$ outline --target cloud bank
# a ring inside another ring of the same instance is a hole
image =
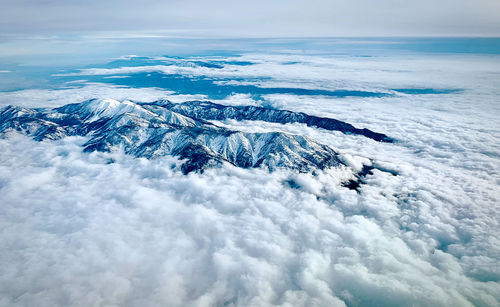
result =
[[[0,92],[0,107],[11,105],[26,107],[56,107],[71,103],[76,103],[91,99],[96,97],[106,99],[111,97],[118,100],[126,100],[126,99],[139,101],[150,102],[160,99],[168,99],[174,102],[181,102],[189,100],[205,99],[204,95],[180,95],[168,90],[153,88],[135,88],[88,82],[85,80],[80,80],[84,85],[68,87],[63,89],[30,89],[15,91]]]
[[[495,266],[495,254],[471,255],[470,235],[488,241],[496,232],[489,232],[490,218],[474,210],[459,217],[447,210],[433,210],[433,206],[443,206],[429,191],[411,192],[407,183],[402,191],[397,178],[378,172],[370,179],[372,183],[362,195],[338,187],[338,173],[322,173],[317,176],[279,172],[269,175],[260,170],[243,170],[230,167],[187,176],[171,170],[172,159],[155,160],[135,159],[119,154],[81,153],[82,139],[68,138],[55,143],[36,142],[15,135],[0,141],[3,154],[0,159],[1,243],[4,248],[0,254],[0,302],[5,305],[24,305],[85,306],[92,305],[209,306],[214,305],[263,306],[271,305],[296,306],[335,306],[377,304],[400,305],[496,305],[500,297],[499,272],[491,271]],[[468,221],[475,225],[474,234],[456,232]],[[443,243],[464,255],[459,259],[444,251]],[[292,177],[300,188],[288,188],[282,183]],[[467,265],[475,265],[476,271],[468,272]],[[382,195],[397,192],[406,196]]]
[[[197,69],[181,66],[169,68],[188,76],[229,77],[237,83],[254,82],[253,77],[266,78],[280,86],[309,86],[313,88],[350,86],[354,89],[383,90],[412,86],[419,88],[457,88],[463,91],[441,94],[335,98],[313,95],[269,94],[258,100],[250,94],[233,94],[217,102],[234,105],[264,105],[334,118],[388,134],[399,140],[395,144],[380,143],[361,137],[316,129],[298,124],[281,125],[254,121],[213,121],[218,125],[249,132],[281,131],[308,136],[334,148],[354,170],[370,162],[385,170],[368,175],[358,194],[340,185],[344,175],[340,169],[305,175],[287,171],[242,170],[228,166],[185,176],[175,169],[179,161],[169,157],[153,160],[135,159],[120,152],[86,154],[80,149],[86,139],[68,138],[54,142],[36,142],[15,134],[0,139],[0,246],[0,305],[27,306],[35,305],[212,306],[313,306],[418,305],[497,306],[500,301],[499,237],[500,185],[500,129],[498,97],[498,58],[494,56],[443,56],[356,58],[352,57],[252,55],[237,58],[257,64],[251,66]],[[148,101],[165,98],[181,101],[199,96],[196,87],[189,96],[158,88],[138,88],[83,82],[66,84],[71,88],[0,92],[0,104],[51,107],[94,97]],[[116,70],[104,70],[103,76],[115,76]],[[124,76],[135,71],[121,67]]]

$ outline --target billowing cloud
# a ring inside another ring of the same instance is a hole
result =
[[[252,77],[267,78],[275,85],[318,88],[344,86],[365,90],[388,89],[412,85],[417,88],[457,88],[463,90],[446,94],[415,95],[402,93],[391,97],[332,98],[316,95],[268,94],[257,100],[249,94],[236,93],[217,102],[234,105],[260,104],[334,118],[386,133],[399,141],[390,144],[295,124],[280,125],[266,122],[225,120],[214,124],[248,132],[282,131],[308,136],[337,150],[346,164],[356,169],[369,162],[386,171],[374,170],[358,193],[341,186],[342,170],[302,174],[284,170],[269,173],[261,169],[248,170],[227,166],[185,176],[176,169],[180,162],[170,157],[151,160],[134,158],[120,153],[82,153],[83,138],[67,138],[54,142],[37,142],[13,133],[0,139],[0,264],[0,305],[39,305],[210,306],[214,305],[257,306],[429,305],[494,306],[500,303],[499,236],[500,189],[499,148],[498,61],[495,56],[407,56],[370,58],[263,55],[252,54],[237,59],[258,63],[253,66],[197,69],[176,65],[170,68],[186,76],[229,77],[237,84],[257,82]],[[147,101],[164,98],[180,101],[201,97],[194,86],[189,96],[158,88],[135,88],[78,81],[62,89],[31,89],[0,93],[0,104],[51,107],[95,97]],[[128,67],[98,71],[102,76],[131,75],[134,71]],[[97,70],[87,69],[74,78],[84,79]]]
[[[79,138],[68,138],[55,143],[35,142],[23,137],[13,135],[0,141],[2,153],[0,163],[1,236],[0,301],[6,305],[131,305],[170,306],[249,305],[337,306],[374,304],[419,305],[495,305],[499,298],[498,272],[494,271],[496,256],[493,245],[492,216],[473,206],[468,213],[455,207],[455,200],[433,191],[412,188],[408,178],[376,173],[361,195],[338,186],[338,174],[326,172],[315,176],[282,172],[268,174],[261,170],[241,170],[230,167],[187,176],[170,169],[174,161],[169,158],[151,161],[129,157],[121,154],[82,153]],[[299,188],[288,188],[283,182],[292,178]],[[415,175],[425,181],[426,171]]]

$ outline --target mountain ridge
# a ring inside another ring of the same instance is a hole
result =
[[[299,122],[313,126],[317,124],[333,130],[344,129],[343,133],[362,132],[367,129],[358,129],[349,124],[332,119],[313,117],[303,113],[257,107],[234,107],[221,105],[210,102],[192,101],[177,104],[164,100],[148,103],[125,101],[91,99],[77,104],[69,104],[56,108],[25,108],[10,106],[0,109],[0,134],[14,130],[29,136],[38,141],[45,140],[54,140],[67,136],[85,136],[90,139],[83,145],[85,151],[111,151],[118,147],[123,147],[125,152],[137,157],[154,158],[167,155],[176,156],[185,161],[180,168],[186,174],[193,171],[202,171],[225,162],[244,168],[265,167],[272,171],[278,168],[288,168],[302,172],[306,172],[344,165],[336,151],[328,146],[304,136],[278,132],[252,133],[232,130],[214,125],[206,120],[231,118],[239,120],[251,119],[282,123]],[[370,131],[382,141],[390,140],[387,136]]]

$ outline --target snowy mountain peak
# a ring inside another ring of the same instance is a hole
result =
[[[168,155],[173,155],[185,160],[182,170],[186,173],[227,162],[242,168],[257,167],[265,167],[271,170],[284,167],[304,172],[338,166],[342,164],[336,152],[331,148],[306,137],[279,132],[259,133],[248,133],[231,130],[213,125],[205,120],[233,118],[239,120],[261,120],[270,122],[287,123],[297,122],[332,130],[339,130],[345,133],[360,134],[384,141],[390,140],[387,136],[364,129],[357,129],[349,124],[331,119],[314,117],[303,113],[257,107],[231,107],[208,102],[193,101],[179,104],[175,104],[164,100],[151,103],[141,103],[108,99],[103,100],[93,99],[77,104],[70,104],[54,109],[29,109],[9,107],[0,110],[0,134],[13,130],[32,136],[35,140],[56,139],[72,135],[86,136],[90,139],[84,146],[84,151],[112,151],[119,147],[124,149],[126,153],[139,157],[153,158]]]

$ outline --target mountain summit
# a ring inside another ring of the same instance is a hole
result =
[[[126,153],[139,157],[153,158],[168,155],[176,156],[185,161],[181,168],[184,173],[199,170],[225,162],[244,168],[265,167],[271,170],[283,167],[305,172],[343,165],[334,149],[306,137],[279,132],[257,133],[246,133],[216,126],[206,120],[222,120],[230,118],[240,120],[259,120],[276,123],[301,123],[330,130],[337,130],[351,134],[359,134],[383,142],[393,141],[389,137],[366,129],[358,129],[349,124],[332,119],[315,117],[302,113],[251,106],[228,106],[202,101],[193,101],[177,104],[164,100],[148,103],[124,101],[92,99],[78,104],[69,104],[55,109],[39,108],[34,109],[9,106],[0,110],[0,133],[15,131],[31,136],[36,140],[53,140],[68,136],[85,136],[90,139],[84,144],[84,151],[110,151],[121,146]]]

